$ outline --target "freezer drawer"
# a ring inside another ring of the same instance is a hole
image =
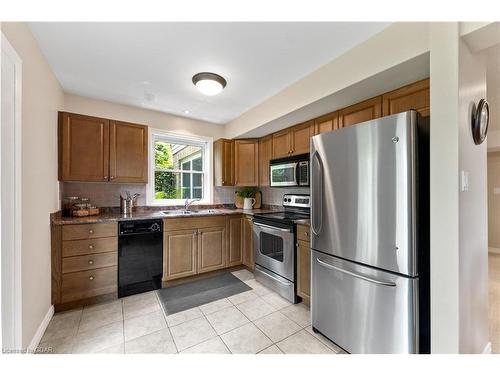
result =
[[[363,266],[314,251],[311,251],[312,274],[311,303],[312,326],[349,353],[418,353],[418,307],[416,302],[418,294],[418,279],[405,277]]]

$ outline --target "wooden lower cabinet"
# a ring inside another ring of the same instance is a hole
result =
[[[164,220],[164,262],[163,281],[167,281],[191,276],[220,269],[227,267],[226,246],[226,220],[224,216],[213,216],[211,217],[200,217],[169,219]]]
[[[117,298],[117,276],[118,254],[117,223],[97,223],[95,224],[85,224],[51,225],[51,233],[52,303],[57,311],[73,308],[91,303]]]
[[[304,241],[299,240],[297,244],[297,292],[298,296],[302,297],[303,301],[306,305],[310,305],[310,290],[311,268],[310,257],[311,259],[311,252],[309,243]]]
[[[238,265],[242,264],[243,230],[243,216],[239,215],[231,215],[227,217],[227,222],[226,226],[227,232],[227,266],[229,267]]]
[[[183,230],[168,231],[164,232],[164,255],[163,280],[165,281],[195,275],[197,272],[197,229],[189,229]]]
[[[209,228],[201,229],[198,233],[198,262],[197,273],[202,273],[217,270],[225,267],[226,263],[225,228],[223,227],[216,228]]]
[[[253,248],[253,221],[251,217],[246,216],[242,218],[243,236],[243,264],[251,269],[255,268]]]

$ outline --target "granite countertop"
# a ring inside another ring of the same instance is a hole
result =
[[[199,207],[193,205],[191,209],[199,211],[188,215],[179,213],[165,214],[162,211],[171,211],[184,210],[180,207],[171,208],[159,207],[137,207],[131,215],[121,215],[119,208],[104,208],[99,215],[82,217],[63,217],[61,211],[51,214],[51,223],[57,225],[80,224],[86,224],[112,222],[132,220],[173,218],[188,217],[213,216],[241,214],[250,215],[278,211],[282,211],[282,207],[272,206],[250,210],[245,210],[236,208],[205,206]]]

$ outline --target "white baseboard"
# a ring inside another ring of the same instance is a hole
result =
[[[48,325],[54,314],[54,307],[55,306],[51,305],[44,318],[37,330],[28,347],[28,353],[32,353],[35,351],[39,344],[48,326]]]
[[[490,247],[489,246],[488,251],[489,253],[496,254],[500,254],[500,248]]]
[[[484,349],[483,350],[482,354],[492,354],[492,346],[491,342],[488,342]]]

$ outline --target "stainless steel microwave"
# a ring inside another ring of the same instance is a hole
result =
[[[309,154],[304,154],[295,156],[271,160],[270,163],[270,187],[309,186]]]

